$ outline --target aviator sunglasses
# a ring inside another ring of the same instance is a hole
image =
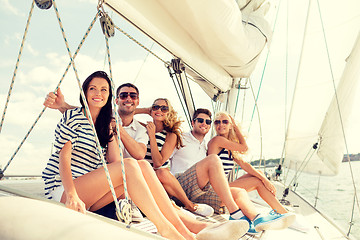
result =
[[[200,118],[195,118],[194,121],[196,121],[196,119],[199,123],[203,123],[204,121],[205,120],[205,122],[207,125],[211,125],[211,120],[209,119],[204,120],[206,119]]]
[[[127,98],[129,95],[132,100],[136,100],[138,98],[138,94],[134,92],[122,92],[119,94],[119,98],[122,100],[128,99]]]
[[[229,120],[228,120],[224,119],[226,120],[215,120],[214,123],[215,125],[219,125],[221,123],[225,125],[229,124]]]
[[[152,105],[152,109],[153,111],[157,111],[157,110],[161,109],[161,111],[165,113],[169,111],[169,107],[164,105],[163,106],[157,105]]]

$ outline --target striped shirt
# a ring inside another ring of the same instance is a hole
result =
[[[51,156],[45,168],[42,173],[42,177],[45,182],[45,196],[50,199],[52,198],[50,192],[54,190],[57,187],[61,185],[61,180],[59,170],[59,152],[69,140],[72,144],[71,161],[71,168],[72,178],[74,179],[98,168],[101,166],[101,161],[97,151],[95,137],[90,124],[88,120],[81,111],[82,108],[74,108],[76,109],[67,110],[58,124],[55,131],[55,144],[54,142],[55,151]]]
[[[234,163],[232,155],[227,149],[223,148],[217,155],[219,156],[222,162],[225,175],[229,175],[227,174],[233,169]]]
[[[155,136],[159,152],[161,152],[163,145],[164,145],[167,133],[164,129],[163,131],[155,133]],[[151,156],[150,139],[147,145],[147,151],[145,157],[145,158],[151,165],[153,168],[153,161]],[[161,167],[162,168],[171,166],[169,164],[169,158]]]

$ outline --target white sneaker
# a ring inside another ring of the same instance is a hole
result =
[[[272,210],[269,214],[265,216],[261,215],[255,218],[253,221],[255,229],[258,232],[265,230],[277,230],[284,229],[288,227],[294,222],[296,217],[294,213],[290,213],[290,212],[282,214],[277,213],[276,210]]]
[[[132,221],[137,222],[141,222],[145,219],[144,218],[142,214],[136,205],[131,201],[131,211]]]
[[[306,233],[310,230],[310,228],[304,217],[301,215],[296,215],[296,219],[295,220],[289,227],[290,228],[301,232]]]
[[[191,212],[190,211],[183,208],[180,208],[180,211],[184,213],[186,215],[194,219],[196,219],[196,215]]]
[[[197,209],[193,212],[195,213],[202,216],[207,217],[212,216],[214,212],[214,209],[210,206],[206,204],[202,204],[196,203],[195,205],[195,209]]]
[[[245,235],[249,228],[249,223],[245,220],[231,220],[233,221],[228,221],[219,223],[215,223],[210,225],[202,230],[196,235],[196,239],[199,240],[224,240],[222,239],[231,240],[237,240],[243,236],[244,235]]]

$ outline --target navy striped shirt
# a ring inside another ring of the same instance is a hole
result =
[[[234,163],[232,155],[227,149],[223,148],[217,155],[219,156],[222,162],[225,175],[229,175],[227,174],[233,169],[234,165]]]
[[[61,185],[61,180],[59,172],[59,152],[68,141],[71,141],[72,145],[71,160],[71,170],[73,179],[83,175],[96,169],[101,166],[101,161],[97,151],[95,137],[90,124],[88,120],[81,111],[82,108],[74,108],[76,109],[67,110],[58,124],[55,131],[55,144],[54,142],[55,151],[51,156],[45,168],[42,173],[42,177],[45,182],[45,196],[50,199],[52,198],[50,192],[54,190],[57,187]]]
[[[167,133],[164,129],[163,131],[155,133],[156,140],[159,152],[161,152],[163,145],[164,145]],[[150,139],[147,145],[147,150],[145,158],[151,165],[152,167],[153,165],[153,161],[151,156]],[[160,167],[169,167],[169,159]]]

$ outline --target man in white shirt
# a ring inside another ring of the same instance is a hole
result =
[[[119,124],[119,128],[121,141],[121,146],[123,150],[124,154],[124,158],[131,157],[140,160],[144,159],[146,152],[146,146],[149,140],[147,132],[145,127],[140,124],[134,117],[136,107],[139,105],[139,92],[136,86],[130,83],[126,83],[119,86],[117,90],[117,94],[116,103],[118,106],[118,112],[121,119],[122,124]]]
[[[193,116],[192,125],[193,129],[189,132],[184,134],[183,142],[185,146],[175,150],[170,159],[171,163],[171,171],[180,183],[189,199],[201,203],[207,204],[214,208],[215,212],[221,213],[224,205],[226,206],[230,213],[230,219],[244,219],[248,221],[251,226],[247,233],[254,234],[265,229],[276,229],[288,227],[294,221],[294,217],[290,214],[261,216],[260,217],[249,198],[246,190],[239,188],[230,188],[224,172],[221,160],[217,155],[213,154],[206,156],[207,152],[207,144],[204,139],[206,134],[209,132],[211,125],[211,112],[206,109],[197,109]]]

